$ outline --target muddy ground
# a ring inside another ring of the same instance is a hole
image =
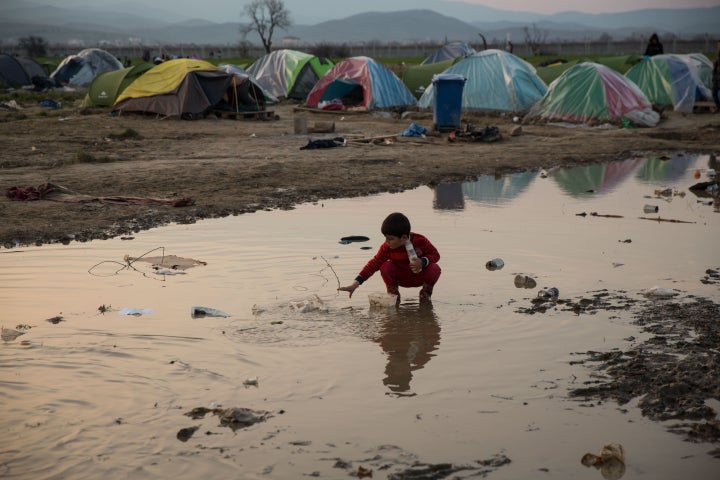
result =
[[[297,110],[293,104],[274,106],[272,120],[216,118],[188,121],[130,114],[111,116],[107,110],[49,109],[31,104],[18,111],[0,111],[0,185],[4,194],[11,187],[36,187],[49,182],[78,194],[78,202],[36,201],[12,201],[4,195],[0,201],[0,245],[7,249],[18,245],[91,240],[119,236],[173,222],[188,223],[199,219],[225,216],[265,209],[290,208],[299,203],[404,190],[445,181],[474,180],[477,176],[624,159],[639,155],[659,156],[674,151],[720,153],[720,114],[664,114],[661,123],[655,128],[568,128],[546,125],[523,125],[520,136],[508,135],[515,125],[510,116],[467,116],[462,119],[479,127],[497,126],[504,135],[500,142],[449,142],[446,135],[403,141],[393,138],[414,122],[429,129],[433,126],[432,113],[387,116],[369,113],[310,113]],[[294,134],[295,117],[306,114],[308,127],[334,122],[335,133]],[[344,147],[301,151],[308,141],[336,136],[352,140]],[[149,199],[148,204],[108,203],[108,197]],[[188,197],[193,204],[173,207],[162,201]]]
[[[191,223],[201,219],[240,214],[265,209],[289,209],[298,203],[399,191],[446,181],[474,180],[478,176],[627,159],[636,156],[660,156],[679,151],[698,154],[720,154],[720,114],[664,114],[661,123],[655,128],[567,128],[549,125],[523,125],[521,134],[511,137],[510,130],[518,126],[509,116],[465,116],[464,120],[478,126],[498,126],[504,139],[491,143],[449,142],[447,134],[423,139],[399,139],[395,136],[414,122],[431,129],[433,114],[385,115],[341,113],[327,114],[297,111],[291,103],[274,107],[273,120],[214,118],[189,121],[134,115],[110,116],[107,111],[70,108],[47,110],[32,104],[20,111],[0,111],[0,186],[4,192],[13,187],[36,187],[49,182],[77,195],[63,196],[64,201],[13,201],[4,194],[0,200],[0,250],[21,245],[93,240],[125,235],[170,223]],[[620,408],[636,397],[643,414],[656,421],[671,421],[669,428],[692,441],[720,444],[720,425],[715,411],[704,402],[709,398],[720,400],[719,305],[699,297],[639,304],[622,293],[588,292],[585,299],[561,300],[551,305],[535,305],[522,313],[543,314],[550,309],[565,309],[584,316],[600,309],[633,309],[639,332],[651,334],[642,342],[629,338],[627,349],[602,352],[577,352],[577,364],[592,369],[594,378],[585,385],[569,385],[569,395],[589,407],[606,400],[617,402]],[[306,116],[308,127],[334,122],[334,133],[294,134],[295,117]],[[344,147],[301,151],[308,141],[338,136],[350,141]],[[410,478],[438,478],[445,465],[425,465]],[[510,460],[503,458],[462,468],[496,468]],[[339,467],[351,471],[358,467],[339,460]],[[171,201],[185,198],[191,200],[172,207]],[[720,458],[720,447],[709,453]]]
[[[708,453],[720,459],[720,419],[718,410],[705,402],[710,399],[720,400],[720,314],[720,306],[709,299],[689,296],[666,299],[636,299],[623,292],[602,291],[589,292],[581,298],[548,301],[534,300],[531,308],[517,308],[518,313],[538,315],[557,310],[569,311],[577,315],[592,315],[600,311],[618,312],[629,311],[638,330],[647,339],[641,340],[634,336],[626,338],[627,348],[603,351],[573,352],[577,359],[570,363],[590,368],[590,379],[579,385],[569,385],[569,396],[592,408],[597,402],[612,401],[617,403],[621,411],[626,412],[626,404],[637,398],[642,415],[654,421],[666,422],[669,431],[682,435],[687,441],[713,444],[719,446]],[[720,280],[707,275],[700,281],[720,286]]]

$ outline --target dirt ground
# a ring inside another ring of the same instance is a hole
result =
[[[0,202],[0,246],[10,249],[19,245],[92,240],[120,236],[174,222],[184,223],[265,209],[288,209],[299,203],[404,190],[445,181],[472,181],[478,176],[625,159],[635,156],[660,156],[674,151],[720,154],[720,115],[701,113],[689,115],[666,113],[655,128],[566,128],[554,125],[521,125],[522,133],[511,137],[510,130],[517,125],[510,116],[464,116],[462,121],[479,127],[498,126],[504,138],[496,142],[449,142],[447,133],[425,139],[395,138],[413,122],[431,130],[433,123],[432,113],[407,112],[403,115],[344,112],[331,114],[298,110],[291,103],[273,106],[273,120],[214,118],[190,121],[129,114],[110,116],[107,110],[86,111],[78,108],[46,109],[32,105],[20,111],[0,111],[0,185],[4,193],[13,187],[37,187],[46,183],[62,186],[78,195],[63,198],[74,201],[13,201],[4,194]],[[333,121],[335,133],[294,134],[295,117],[305,116],[310,129]],[[301,150],[309,141],[337,136],[350,140],[345,147]],[[171,206],[168,202],[188,196],[191,205]]]

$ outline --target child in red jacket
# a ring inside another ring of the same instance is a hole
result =
[[[440,254],[433,244],[425,237],[417,233],[411,232],[410,220],[403,214],[398,212],[388,215],[382,224],[381,231],[385,238],[385,242],[381,245],[376,254],[363,268],[352,284],[337,289],[349,292],[350,298],[357,288],[379,270],[389,294],[399,295],[399,287],[422,287],[419,294],[419,300],[424,301],[430,300],[434,286],[441,274],[441,269],[437,263],[440,258]],[[414,249],[416,255],[412,255],[409,247],[406,242],[410,243]]]

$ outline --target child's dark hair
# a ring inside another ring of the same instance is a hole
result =
[[[403,214],[398,212],[389,214],[382,223],[381,230],[382,235],[390,235],[399,237],[410,234],[411,227],[409,219]]]

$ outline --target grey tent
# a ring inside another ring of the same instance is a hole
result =
[[[22,57],[17,57],[5,54],[0,54],[0,86],[12,87],[16,88],[33,84],[33,78],[37,84],[42,83],[49,78],[43,68],[36,62],[30,58]]]

